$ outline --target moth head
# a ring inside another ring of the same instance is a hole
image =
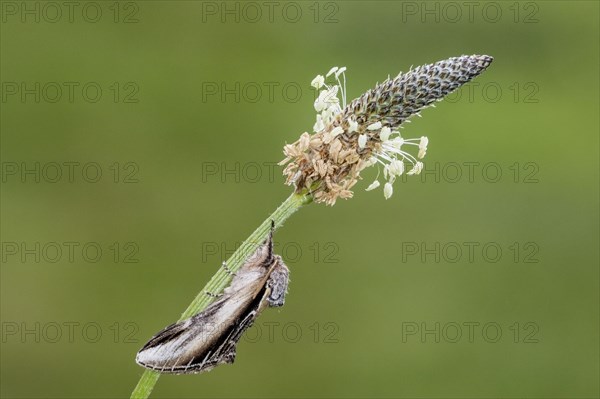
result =
[[[270,232],[264,242],[257,248],[255,252],[246,259],[245,263],[246,267],[252,268],[253,267],[260,267],[267,268],[271,266],[275,260],[273,252],[273,235],[275,223],[272,219]]]

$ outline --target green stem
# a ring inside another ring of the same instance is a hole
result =
[[[227,262],[227,267],[233,272],[239,269],[250,253],[251,255],[266,238],[271,228],[271,221],[274,221],[276,229],[282,226],[283,222],[297,210],[304,205],[312,202],[312,197],[308,194],[294,194],[289,197],[264,221],[232,255]],[[226,288],[230,281],[231,277],[222,266],[216,273],[182,314],[180,320],[185,319],[203,310],[212,302],[213,298],[209,297],[205,292],[220,293]],[[143,374],[131,395],[131,399],[145,399],[149,397],[160,375],[159,373],[147,369]]]

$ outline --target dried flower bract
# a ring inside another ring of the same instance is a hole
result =
[[[392,195],[394,180],[405,172],[410,175],[420,173],[423,167],[421,160],[427,152],[428,137],[404,139],[400,134],[401,124],[435,102],[440,100],[484,71],[492,61],[492,57],[484,55],[454,57],[432,64],[421,66],[383,82],[346,105],[346,87],[345,68],[334,67],[324,76],[319,75],[310,83],[319,93],[313,107],[317,112],[316,121],[313,127],[314,134],[303,133],[297,142],[284,146],[285,159],[279,164],[285,165],[284,174],[287,178],[286,183],[294,186],[297,192],[307,191],[312,193],[315,201],[333,205],[338,198],[348,199],[353,196],[352,188],[360,178],[360,172],[369,166],[380,165],[383,169],[383,176],[386,181],[383,191],[386,199]],[[381,184],[377,179],[367,187],[367,191],[378,188]],[[326,84],[327,80],[334,80],[333,84]],[[415,155],[410,154],[410,149],[414,149]]]

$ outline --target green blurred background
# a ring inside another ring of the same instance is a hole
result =
[[[377,171],[371,170],[357,187],[355,198],[330,207],[314,203],[295,214],[275,236],[293,276],[285,308],[266,311],[239,345],[236,363],[202,375],[161,377],[152,397],[518,397],[522,398],[599,397],[598,148],[599,7],[597,2],[475,2],[472,9],[462,3],[367,1],[268,3],[161,1],[77,3],[71,17],[62,2],[3,2],[2,6],[1,49],[2,264],[1,269],[1,396],[8,398],[127,398],[144,370],[134,363],[135,353],[155,332],[177,319],[227,255],[291,193],[274,163],[282,159],[282,148],[315,123],[310,79],[334,65],[347,65],[348,97],[352,99],[388,76],[418,65],[464,54],[490,54],[496,58],[488,71],[459,93],[406,126],[405,137],[430,136],[425,174],[395,184],[395,195],[386,202],[381,191],[363,192]],[[68,162],[75,162],[73,179],[68,177]],[[55,180],[56,162],[64,175]],[[94,263],[96,246],[103,254]],[[97,86],[103,93],[93,102]],[[103,175],[93,182],[97,168]]]

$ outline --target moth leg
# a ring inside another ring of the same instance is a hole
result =
[[[280,256],[276,256],[276,264],[271,274],[267,283],[271,290],[270,294],[266,299],[270,307],[279,307],[284,305],[285,300],[285,296],[287,292],[289,280],[289,270]]]
[[[229,349],[227,353],[225,353],[223,359],[225,363],[229,364],[233,364],[235,360],[236,356],[236,348],[235,346],[230,349]]]
[[[222,267],[224,268],[228,275],[232,276],[236,276],[236,273],[232,272],[228,267],[225,261],[222,262]]]
[[[205,294],[210,297],[214,298],[218,298],[222,296],[224,294],[215,294],[211,292],[207,291],[204,291]]]

